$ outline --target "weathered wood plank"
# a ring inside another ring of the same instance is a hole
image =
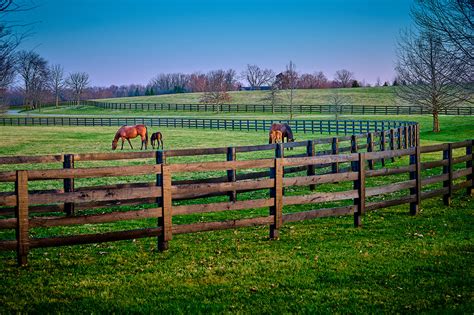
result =
[[[357,190],[350,190],[348,191],[335,192],[321,193],[315,193],[307,195],[297,196],[283,196],[283,204],[286,205],[303,204],[318,203],[343,200],[357,198]]]
[[[411,188],[415,187],[416,182],[413,178],[413,180],[409,180],[405,181],[377,187],[374,187],[366,188],[366,196],[369,197],[382,194],[386,194],[396,192],[402,190]]]
[[[356,205],[350,205],[352,206],[339,207],[319,209],[293,213],[283,215],[283,222],[293,222],[323,217],[340,216],[352,214],[356,211],[357,207]]]
[[[339,162],[348,162],[355,161],[359,158],[357,154],[341,154],[337,155],[315,156],[310,157],[292,158],[291,159],[285,158],[283,160],[283,166],[297,166],[299,165],[304,166],[318,164],[323,164]]]
[[[52,193],[40,194],[30,194],[30,204],[45,204],[54,203],[77,202],[75,203],[98,201],[111,201],[133,199],[143,198],[160,197],[161,195],[161,191],[160,187],[144,187],[140,188],[107,189],[99,190],[95,190],[83,191],[79,190],[70,193],[56,194]]]
[[[421,162],[421,169],[424,170],[433,168],[443,166],[447,166],[448,164],[448,160],[438,160],[440,161],[435,161]]]
[[[416,200],[416,196],[408,195],[409,196],[400,197],[396,199],[379,201],[375,202],[370,202],[366,204],[366,211],[371,211],[376,210],[381,208],[385,208],[394,206],[408,203],[413,202]]]
[[[83,224],[88,224],[107,223],[128,220],[151,218],[157,218],[161,216],[161,208],[151,208],[149,209],[126,211],[118,211],[109,213],[77,216],[57,217],[34,217],[29,220],[30,227],[44,227],[65,226]]]
[[[444,181],[448,179],[448,175],[446,174],[440,174],[442,175],[437,175],[424,178],[422,178],[421,183],[422,186],[424,186],[440,182]]]
[[[366,177],[370,177],[385,176],[399,174],[407,173],[415,170],[415,165],[410,165],[406,166],[402,166],[389,168],[385,168],[374,170],[367,170],[366,173]]]
[[[239,210],[259,208],[268,207],[273,205],[275,199],[271,198],[269,199],[264,199],[250,200],[231,202],[223,202],[200,204],[185,205],[177,206],[173,206],[173,215],[181,215],[197,213],[214,212],[233,210]]]
[[[344,173],[330,174],[320,175],[306,176],[292,177],[284,178],[283,183],[284,187],[295,186],[306,186],[312,184],[334,183],[347,181],[351,181],[357,179],[358,173],[356,172],[346,172]]]
[[[171,172],[197,172],[218,170],[237,169],[267,168],[272,166],[274,162],[273,159],[261,159],[257,160],[253,160],[216,162],[205,162],[197,163],[179,164],[175,164],[169,165]]]
[[[174,198],[186,198],[197,197],[201,196],[205,194],[226,192],[236,190],[236,191],[251,190],[270,188],[274,185],[274,179],[270,179],[262,178],[264,179],[259,179],[243,181],[230,182],[216,183],[212,183],[194,184],[174,186],[172,188]]]

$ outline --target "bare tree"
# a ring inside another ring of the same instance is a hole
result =
[[[343,69],[341,70],[336,71],[334,79],[337,82],[339,86],[344,88],[352,86],[351,85],[353,80],[355,79],[354,74],[355,73],[348,71],[350,70]]]
[[[80,104],[81,96],[84,91],[84,90],[89,84],[89,76],[87,73],[83,72],[78,72],[74,73],[70,73],[65,82],[65,85],[71,89],[73,91],[77,105],[79,105]]]
[[[215,70],[207,73],[206,78],[206,86],[205,91],[200,101],[203,103],[216,104],[220,104],[231,101],[231,96],[227,93],[229,86],[229,81],[232,74],[229,75],[228,71],[220,70]],[[216,110],[219,111],[219,105]]]
[[[433,118],[433,132],[439,132],[440,130],[438,114],[443,110],[454,107],[463,102],[470,99],[472,95],[472,88],[468,63],[452,57],[452,55],[444,49],[442,41],[435,35],[431,33],[422,33],[418,35],[406,30],[400,38],[398,42],[398,61],[395,69],[397,73],[397,79],[400,84],[396,89],[396,94],[399,98],[408,102],[422,107],[431,111]]]
[[[182,73],[160,73],[150,80],[149,85],[155,88],[156,92],[163,94],[166,93],[181,93],[185,92],[190,80],[190,76],[186,74]]]
[[[298,80],[298,74],[296,71],[296,65],[290,60],[289,64],[286,67],[286,71],[277,75],[276,78],[276,84],[280,89],[285,90],[289,102],[290,108],[290,120],[293,119],[293,102],[295,94],[295,89],[297,88]]]
[[[13,81],[15,73],[15,51],[22,40],[27,35],[23,34],[19,34],[14,31],[15,25],[11,25],[11,23],[7,23],[3,18],[6,15],[12,12],[20,11],[28,9],[22,5],[12,0],[0,0],[0,18],[2,18],[0,22],[0,107],[5,107],[4,98],[6,91]]]
[[[50,66],[49,73],[49,85],[51,90],[54,94],[55,98],[56,106],[57,108],[59,104],[59,99],[60,93],[63,88],[65,84],[64,77],[64,70],[62,66],[58,64],[57,64]]]
[[[420,29],[431,34],[442,41],[444,47],[455,56],[461,55],[461,59],[473,65],[474,55],[474,2],[471,0],[416,0],[414,5],[411,9],[411,14],[415,22]]]
[[[275,80],[274,81],[271,85],[271,88],[261,100],[262,101],[271,103],[270,104],[272,109],[272,113],[275,113],[275,108],[278,103],[281,102],[281,97],[280,92],[281,92],[278,85]]]
[[[349,105],[353,102],[352,101],[351,97],[347,95],[343,95],[338,92],[334,90],[332,90],[328,98],[328,103],[331,107],[331,112],[333,112],[335,116],[336,121],[337,120],[339,119],[339,115],[343,112],[344,105]]]
[[[47,61],[34,51],[20,51],[17,55],[17,62],[16,69],[23,81],[24,99],[24,104],[31,108],[39,108],[41,101],[41,97],[46,87],[49,73],[47,65]]]
[[[247,64],[247,68],[242,72],[241,77],[247,81],[249,85],[252,89],[259,90],[261,86],[271,83],[275,76],[274,70],[268,69],[263,69],[256,65]]]

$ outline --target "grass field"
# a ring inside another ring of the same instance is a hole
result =
[[[356,88],[334,89],[306,89],[296,90],[293,102],[295,104],[329,104],[329,96],[335,92],[351,98],[351,104],[358,105],[395,105],[394,87],[377,87],[375,88]],[[175,94],[118,98],[105,99],[101,100],[120,103],[180,103],[192,104],[199,103],[203,93],[184,93],[182,94]],[[263,104],[266,102],[262,100],[268,93],[267,91],[230,91],[231,101],[228,103],[239,104]],[[280,93],[280,101],[283,105],[288,103],[288,97],[285,90]]]
[[[31,250],[28,267],[16,268],[15,252],[1,252],[0,268],[2,275],[0,313],[25,312],[69,313],[74,312],[94,313],[127,312],[208,312],[271,313],[275,312],[332,313],[469,313],[474,311],[473,293],[474,203],[463,191],[455,197],[451,207],[444,207],[440,198],[423,201],[421,213],[415,217],[408,216],[408,206],[400,206],[368,213],[363,219],[363,229],[353,229],[352,217],[338,217],[312,220],[283,225],[279,241],[268,241],[268,227],[250,228],[173,236],[169,251],[162,253],[156,252],[156,239],[151,238],[100,244]],[[0,143],[0,155],[20,155],[109,151],[115,127],[93,128],[83,127],[0,127],[4,141]],[[266,132],[240,132],[159,128],[164,132],[166,148],[203,147],[258,144],[266,141]],[[442,133],[431,134],[429,117],[416,117],[422,124],[422,143],[457,141],[473,137],[473,119],[469,117],[442,117]],[[45,236],[51,233],[62,234],[156,226],[154,219],[68,228],[34,229],[34,236]],[[196,215],[189,218],[177,217],[175,223],[251,216],[268,210],[223,213],[216,215]],[[297,140],[313,138],[310,134],[297,134]],[[0,238],[12,237],[11,233],[1,232]],[[295,211],[290,206],[283,211]],[[370,185],[382,184],[371,180]],[[243,197],[256,198],[251,194]],[[84,179],[83,184],[91,183]]]

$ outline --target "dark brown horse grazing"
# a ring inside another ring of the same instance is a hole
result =
[[[138,137],[136,136],[141,136],[141,141],[142,145],[141,148],[142,150],[144,145],[147,150],[148,138],[147,128],[145,125],[141,125],[129,126],[123,125],[116,133],[113,141],[112,142],[112,150],[115,150],[117,147],[118,140],[122,138],[122,143],[121,148],[123,151],[123,145],[126,138],[132,149],[134,148],[129,140]]]
[[[157,149],[159,150],[161,144],[162,151],[164,148],[163,141],[163,137],[161,132],[157,131],[159,132],[152,133],[151,138],[150,138],[153,149],[155,148],[155,140],[157,143]]]
[[[271,127],[270,132],[276,130],[281,131],[282,133],[282,142],[284,142],[285,137],[287,140],[287,142],[293,142],[296,140],[295,139],[291,130],[290,126],[286,123],[278,124],[280,123],[273,123]],[[269,139],[269,143],[271,143],[271,139]]]

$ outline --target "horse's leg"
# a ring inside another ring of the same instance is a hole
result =
[[[127,140],[132,150],[133,150],[133,147],[131,143],[129,138],[127,138]]]
[[[123,137],[121,140],[122,140],[121,150],[123,150],[124,141]]]

